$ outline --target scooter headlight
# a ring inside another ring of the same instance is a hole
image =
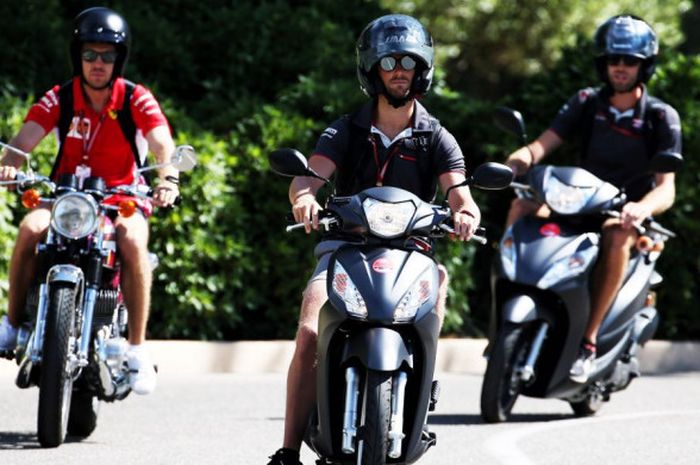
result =
[[[336,260],[333,274],[332,287],[333,291],[342,299],[345,304],[347,312],[356,317],[362,318],[366,318],[368,314],[366,304],[359,291],[350,278],[347,272],[340,263]]]
[[[433,292],[434,286],[432,270],[425,270],[404,295],[394,311],[394,321],[399,322],[406,322],[412,320],[415,316],[419,308],[429,299]]]
[[[369,228],[372,233],[380,237],[388,239],[398,237],[405,233],[408,226],[416,211],[416,207],[412,202],[408,201],[396,203],[386,203],[370,198],[366,198],[363,202],[363,209],[368,222]]]
[[[72,239],[80,239],[92,233],[98,227],[98,206],[95,200],[91,196],[77,192],[75,193],[70,193],[60,196],[54,203],[52,210],[52,226],[59,234]]]
[[[508,228],[500,243],[500,254],[502,267],[506,277],[513,282],[515,279],[516,262],[517,258],[515,242],[513,237],[512,228]]]
[[[588,202],[595,193],[595,188],[591,187],[580,187],[567,185],[552,175],[548,181],[545,195],[545,199],[550,208],[560,214],[572,214],[582,209]]]
[[[566,257],[555,262],[538,282],[537,286],[542,289],[548,289],[559,283],[577,276],[584,272],[594,260],[596,255],[596,251],[595,247],[590,247],[580,251],[568,257]]]

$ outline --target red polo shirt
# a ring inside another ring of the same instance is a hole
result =
[[[79,77],[74,77],[73,82],[73,118],[64,143],[63,153],[55,174],[74,173],[79,165],[89,166],[91,176],[101,176],[109,187],[133,182],[136,164],[130,143],[126,139],[119,124],[116,111],[123,107],[125,94],[125,84],[123,78],[117,78],[113,85],[112,92],[109,100],[101,112],[94,111],[85,101]],[[135,85],[130,102],[132,117],[137,129],[136,144],[143,160],[147,151],[145,136],[154,128],[168,123],[158,103],[150,91],[140,85]],[[47,133],[53,129],[58,136],[58,124],[60,115],[59,92],[60,86],[55,86],[30,108],[25,121],[33,121],[41,125]]]

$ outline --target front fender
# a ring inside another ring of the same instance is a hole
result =
[[[55,265],[48,270],[47,277],[47,282],[48,284],[60,282],[69,283],[76,285],[82,284],[84,280],[84,276],[83,272],[80,268],[73,265],[61,264],[59,265]]]
[[[367,368],[379,371],[393,371],[399,369],[404,362],[413,369],[413,357],[400,334],[392,329],[384,328],[372,328],[355,334],[347,342],[343,356],[344,363],[355,357]]]
[[[529,295],[519,295],[506,301],[503,305],[503,322],[520,323],[537,320],[537,306],[535,301]]]

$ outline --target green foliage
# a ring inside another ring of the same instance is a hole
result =
[[[365,23],[386,12],[376,1],[350,0],[340,7],[335,0],[282,1],[168,0],[161,2],[114,0],[106,4],[126,15],[134,37],[126,76],[155,90],[180,142],[192,144],[199,153],[200,166],[182,177],[183,204],[173,211],[157,213],[152,222],[151,249],[161,257],[154,284],[149,337],[227,340],[292,337],[295,332],[301,293],[313,265],[314,236],[285,233],[288,179],[270,174],[266,155],[279,146],[293,146],[308,154],[325,125],[365,101],[355,77],[354,42]],[[700,265],[698,258],[698,162],[690,154],[698,152],[700,59],[668,50],[681,40],[677,16],[690,2],[664,3],[657,0],[575,2],[570,0],[510,2],[503,0],[460,2],[444,0],[403,2],[384,0],[381,5],[420,16],[437,39],[439,59],[433,89],[423,102],[459,140],[470,170],[485,161],[501,161],[519,142],[495,129],[490,114],[496,105],[509,105],[525,115],[531,139],[545,129],[561,104],[576,90],[597,82],[591,62],[590,36],[602,20],[623,10],[638,12],[655,25],[662,42],[662,62],[651,85],[652,92],[675,106],[683,118],[686,167],[679,175],[676,207],[659,220],[681,235],[669,243],[659,266],[667,281],[658,292],[663,319],[661,336],[676,338],[700,337],[700,320],[693,311]],[[7,19],[0,42],[0,102],[0,140],[8,141],[19,128],[30,103],[52,85],[65,81],[70,75],[67,53],[68,33],[73,15],[92,2],[47,0],[0,2],[0,11]],[[511,193],[475,192],[490,239],[489,247],[445,241],[438,245],[437,256],[448,268],[451,280],[444,333],[477,336],[486,332],[490,300],[489,271]],[[23,211],[14,193],[0,193],[0,309],[5,307],[7,263]],[[47,173],[57,145],[49,136],[33,153],[33,168]],[[554,163],[567,163],[576,149],[570,146],[551,158]]]
[[[496,97],[510,91],[512,86],[523,78],[551,68],[562,58],[562,51],[575,45],[578,37],[592,38],[597,27],[608,18],[617,14],[628,13],[640,16],[652,24],[657,32],[664,50],[677,44],[682,40],[679,27],[680,15],[690,8],[691,2],[687,0],[670,2],[663,0],[621,0],[614,2],[599,0],[580,2],[568,0],[482,0],[474,3],[457,0],[381,0],[383,5],[398,12],[410,13],[422,20],[434,36],[442,59],[438,62],[448,68],[450,86],[466,90],[471,95]]]

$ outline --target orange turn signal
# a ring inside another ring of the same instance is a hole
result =
[[[21,200],[23,206],[28,209],[32,209],[38,207],[40,203],[41,199],[41,195],[36,189],[30,189],[22,193]]]
[[[651,251],[654,245],[654,242],[650,237],[646,236],[640,236],[637,240],[636,246],[639,251],[646,252]]]
[[[136,212],[137,206],[136,202],[132,200],[127,200],[119,202],[118,207],[118,214],[123,217],[130,217]]]

